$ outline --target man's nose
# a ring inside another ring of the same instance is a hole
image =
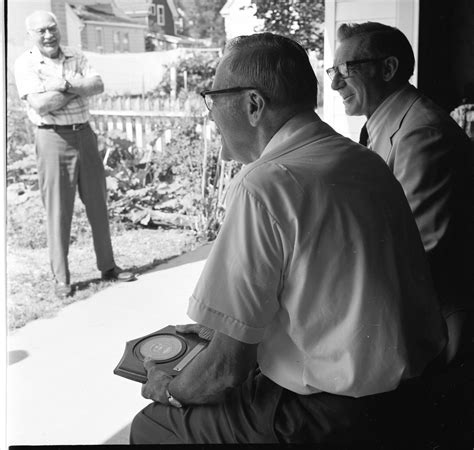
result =
[[[52,30],[46,29],[44,33],[44,36],[47,37],[53,36],[55,34],[51,31]]]
[[[332,81],[331,82],[331,88],[334,90],[338,90],[345,86],[345,82],[343,77],[338,73],[336,73]]]

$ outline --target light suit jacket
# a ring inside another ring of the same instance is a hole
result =
[[[385,160],[403,187],[416,220],[431,267],[433,278],[445,310],[458,309],[461,304],[474,303],[472,295],[474,280],[474,223],[473,218],[474,206],[472,158],[474,151],[472,144],[464,132],[445,111],[424,96],[413,86],[407,85],[402,91],[393,107],[385,118],[381,132],[370,140],[371,148]]]

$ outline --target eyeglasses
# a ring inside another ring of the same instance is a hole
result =
[[[40,35],[45,35],[47,31],[51,34],[54,34],[58,32],[58,28],[57,25],[50,25],[50,26],[42,28],[41,28],[30,30]]]
[[[247,90],[257,89],[258,88],[248,86],[250,87],[235,87],[217,90],[205,90],[199,93],[204,100],[205,104],[209,111],[211,111],[214,103],[212,96],[231,93],[235,93]]]
[[[363,59],[347,61],[336,66],[328,68],[326,72],[331,80],[332,82],[338,73],[343,79],[350,76],[350,68],[355,65],[365,63],[379,61],[385,59],[386,57],[381,58],[377,58]]]

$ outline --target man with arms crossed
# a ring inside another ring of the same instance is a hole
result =
[[[436,290],[448,324],[449,344],[446,350],[446,359],[450,362],[463,343],[468,343],[469,332],[468,313],[474,305],[474,273],[472,261],[474,253],[474,207],[472,157],[474,150],[467,136],[448,114],[408,83],[414,69],[414,54],[407,39],[400,30],[380,23],[369,22],[361,24],[342,24],[338,30],[339,45],[335,51],[334,67],[327,70],[332,82],[331,87],[341,95],[347,116],[365,115],[368,120],[361,133],[361,142],[383,158],[401,184],[414,214],[428,258]]]
[[[202,94],[222,137],[224,157],[245,163],[229,190],[226,217],[189,304],[188,314],[197,324],[180,327],[179,331],[198,332],[202,326],[215,330],[209,345],[174,379],[162,371],[154,361],[145,361],[148,378],[141,395],[154,401],[136,416],[131,427],[131,444],[185,443],[287,443],[316,442],[332,444],[375,438],[396,399],[410,398],[410,411],[418,411],[422,404],[416,379],[446,346],[445,325],[436,300],[418,231],[402,189],[382,160],[372,152],[336,133],[316,115],[317,81],[304,48],[284,37],[268,33],[239,37],[229,43],[218,66],[212,89]]]
[[[97,139],[88,122],[89,116],[87,97],[103,92],[102,78],[89,64],[80,51],[60,45],[60,33],[56,18],[52,13],[45,11],[36,11],[26,18],[26,28],[34,44],[33,48],[22,54],[15,63],[15,78],[20,97],[25,101],[29,118],[37,127],[35,142],[38,168],[39,185],[47,216],[47,236],[50,261],[55,283],[56,296],[65,297],[72,293],[68,263],[69,242],[75,195],[77,186],[91,226],[98,268],[102,273],[102,278],[106,280],[117,279],[120,269],[115,265],[111,242],[106,201],[106,188],[103,164],[97,149]]]

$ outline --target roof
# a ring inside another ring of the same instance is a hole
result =
[[[76,15],[82,20],[86,22],[91,21],[105,22],[137,25],[138,23],[122,14],[111,4],[99,3],[86,5],[79,3],[81,2],[68,1],[68,3]]]
[[[178,11],[174,2],[174,0],[167,0],[167,3],[170,10],[172,14],[172,15],[175,19],[179,17],[180,15]]]

